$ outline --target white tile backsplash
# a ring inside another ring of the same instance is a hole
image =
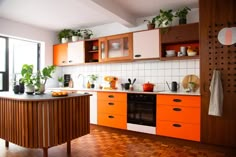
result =
[[[110,75],[118,77],[117,87],[120,88],[120,84],[128,82],[128,78],[134,79],[135,78],[137,79],[134,85],[135,90],[142,90],[143,83],[148,82],[156,84],[154,90],[168,90],[166,82],[170,83],[173,81],[177,81],[180,85],[185,75],[194,74],[199,76],[199,59],[189,60],[167,61],[159,61],[155,60],[147,61],[138,61],[127,63],[116,63],[98,64],[94,64],[82,65],[74,66],[62,67],[62,74],[73,74],[74,83],[78,83],[76,77],[82,73],[84,88],[88,80],[88,75],[93,74],[98,74],[99,78],[96,82],[97,85],[106,83],[104,81],[104,76]],[[184,88],[179,88],[182,90]]]

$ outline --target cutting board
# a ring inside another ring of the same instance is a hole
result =
[[[190,82],[194,82],[195,84],[195,91],[199,88],[200,84],[200,80],[198,76],[194,75],[186,75],[183,80],[182,83],[182,85],[184,89],[188,88],[188,83]]]

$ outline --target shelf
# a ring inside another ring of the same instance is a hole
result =
[[[176,57],[178,56],[172,57],[162,57],[159,59],[163,61],[170,60],[180,60],[193,59],[199,59],[200,58],[198,54],[197,56],[184,56]]]
[[[92,50],[87,52],[91,53],[97,53],[99,51],[97,50]]]

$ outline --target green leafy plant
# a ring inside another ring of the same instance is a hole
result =
[[[149,23],[147,25],[148,29],[154,29],[155,27],[156,21],[156,17],[155,17],[150,20],[145,20],[143,21]]]
[[[83,38],[86,39],[90,39],[93,34],[92,30],[88,29],[83,29],[81,30]]]
[[[165,11],[160,9],[160,14],[159,15],[155,17],[157,22],[158,22],[158,27],[163,26],[169,25],[173,20],[174,14],[173,16],[172,10],[169,10]]]
[[[57,80],[59,80],[57,81],[63,83],[64,82],[64,78],[61,76],[60,78],[59,76]]]
[[[92,81],[90,82],[93,82],[97,80],[98,76],[95,74],[90,74],[92,75],[88,75],[90,80]]]
[[[175,17],[179,17],[181,19],[186,19],[186,17],[189,11],[191,11],[191,9],[187,7],[185,7],[181,9],[178,9],[176,13],[175,12]]]
[[[33,75],[33,65],[24,64],[22,67],[21,73],[22,77],[21,79],[21,83],[23,83],[27,85],[33,85],[35,80],[35,77]]]
[[[70,29],[64,29],[58,33],[58,39],[60,42],[62,38],[70,38],[72,35],[72,30]]]
[[[72,32],[72,36],[77,36],[82,37],[81,30],[79,29],[77,30],[72,30],[71,34]]]

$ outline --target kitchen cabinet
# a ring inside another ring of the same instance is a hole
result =
[[[190,96],[170,95],[157,95],[157,131],[156,129],[157,135],[161,135],[165,136],[178,138],[196,141],[200,141],[200,96]]]
[[[187,24],[169,27],[160,29],[161,33],[161,60],[171,60],[190,59],[194,59],[199,58],[199,50],[198,52],[199,46],[199,27],[198,23],[190,23],[192,24]],[[177,53],[181,50],[180,49],[181,46],[188,47],[190,46],[193,50],[194,48],[196,52],[197,50],[197,55],[195,56],[185,56],[177,57]],[[172,57],[167,57],[166,54],[166,50],[175,50],[176,55]]]
[[[98,62],[98,39],[92,39],[90,40],[86,40],[85,43],[85,63],[92,63],[96,62],[94,63]]]
[[[99,92],[97,93],[98,103],[98,125],[100,125],[117,128],[122,129],[126,129],[127,127],[127,93],[123,93],[107,92]]]
[[[148,59],[159,58],[160,50],[160,44],[159,29],[153,29],[155,30],[151,30],[138,32],[133,33],[133,58],[136,59]]]
[[[127,33],[125,34],[118,35],[103,37],[105,38],[99,38],[99,62],[115,61],[132,60],[133,56],[133,38],[132,33]]]
[[[84,41],[79,41],[77,42],[69,43],[54,45],[53,48],[53,64],[57,66],[71,65],[75,64],[84,63]]]
[[[97,124],[97,92],[86,92],[93,95],[91,96],[90,97],[90,123],[93,124]]]

